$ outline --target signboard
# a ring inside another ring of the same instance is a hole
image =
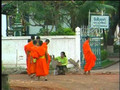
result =
[[[109,16],[103,16],[91,15],[91,28],[95,28],[104,29],[108,29],[109,27]]]

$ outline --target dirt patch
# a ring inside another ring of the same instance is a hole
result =
[[[109,90],[107,89],[112,90],[119,90],[119,73],[115,74],[100,74],[94,73],[90,75],[77,75],[77,74],[75,75],[71,74],[55,76],[53,75],[49,75],[48,77],[48,81],[42,81],[44,80],[38,81],[34,81],[36,80],[32,79],[25,74],[9,75],[9,82],[10,86],[12,89],[13,90]]]

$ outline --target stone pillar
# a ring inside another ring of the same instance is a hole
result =
[[[79,67],[81,65],[80,58],[81,57],[80,52],[81,52],[80,49],[80,28],[78,27],[77,26],[75,30],[76,32],[76,42],[75,40],[76,45],[75,52],[76,50],[75,57],[75,61],[78,61],[79,59]]]

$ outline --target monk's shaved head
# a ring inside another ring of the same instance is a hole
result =
[[[44,43],[43,42],[41,39],[39,42],[39,46],[40,46]]]
[[[32,39],[28,39],[28,44],[31,40]]]
[[[90,39],[90,37],[88,36],[86,36],[86,40]]]
[[[48,45],[50,41],[51,40],[47,39],[45,41]]]
[[[37,41],[35,40],[33,40],[33,44],[36,45],[37,43]]]
[[[40,40],[40,36],[38,36],[35,38]]]
[[[35,36],[33,34],[31,37],[31,40],[34,40],[35,38]]]

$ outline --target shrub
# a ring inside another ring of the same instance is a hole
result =
[[[104,50],[104,46],[102,44],[101,46],[101,50]]]
[[[108,56],[108,54],[106,50],[101,50],[101,60],[106,60]]]
[[[2,64],[2,72],[3,72],[5,68],[4,67]]]
[[[50,35],[75,35],[75,32],[70,28],[59,28],[59,29],[55,31],[50,33]]]
[[[38,34],[37,32],[37,35],[43,35],[41,36],[48,35],[48,30],[43,28],[41,28]]]
[[[75,35],[75,32],[70,28],[64,28],[60,27],[58,30],[51,32],[47,32],[50,31],[42,28],[42,30],[41,28],[38,34],[36,35],[43,35],[41,36],[46,35]]]
[[[114,45],[114,53],[119,53],[120,45]]]
[[[70,28],[63,28],[63,30],[66,36],[67,35],[75,35],[75,32]]]

